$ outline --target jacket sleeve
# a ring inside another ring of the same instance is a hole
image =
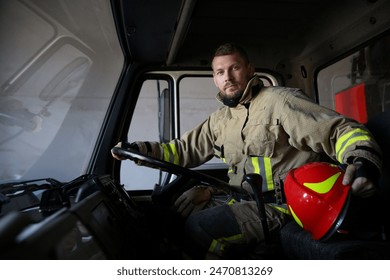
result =
[[[284,101],[279,109],[283,111],[282,125],[290,137],[289,141],[291,145],[298,149],[304,150],[311,149],[316,152],[324,152],[332,159],[341,163],[350,163],[356,158],[363,158],[371,162],[380,170],[382,165],[380,149],[372,135],[364,125],[343,116],[334,111],[319,105],[313,102],[309,99],[299,90],[285,95]]]
[[[183,134],[183,136],[179,139],[172,139],[169,143],[147,142],[135,142],[139,145],[143,145],[147,146],[148,153],[147,154],[156,158],[189,168],[198,166],[206,162],[212,158],[214,154],[213,151],[212,131],[210,125],[211,117],[210,117],[193,129]]]

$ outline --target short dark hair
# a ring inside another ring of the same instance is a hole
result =
[[[233,43],[227,43],[220,45],[216,50],[213,57],[219,56],[230,55],[234,53],[238,53],[244,60],[247,63],[249,63],[249,57],[247,53],[244,48],[237,44]]]

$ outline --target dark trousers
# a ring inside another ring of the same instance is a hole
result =
[[[208,208],[204,209],[189,216],[185,224],[186,233],[189,239],[188,247],[194,258],[201,259],[207,258],[211,259],[232,257],[231,252],[232,247],[241,251],[246,248],[250,249],[250,247],[259,242],[264,241],[264,236],[262,226],[258,214],[257,206],[255,202],[242,200],[242,201],[229,204],[216,205],[211,203]],[[266,212],[267,222],[271,235],[277,233],[286,222],[290,220],[290,216],[281,212],[272,206],[265,204]]]

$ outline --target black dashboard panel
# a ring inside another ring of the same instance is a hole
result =
[[[132,259],[137,258],[140,235],[139,228],[139,216],[135,204],[120,185],[115,182],[110,176],[92,176],[87,178],[79,179],[75,183],[58,186],[46,185],[45,189],[37,187],[31,188],[31,184],[24,184],[24,189],[32,190],[25,193],[29,198],[34,197],[30,206],[26,204],[29,200],[24,199],[23,209],[10,209],[13,198],[9,191],[2,195],[8,199],[7,213],[3,213],[0,219],[0,259]],[[51,195],[49,201],[38,200],[48,196],[42,195],[48,189],[51,193],[56,189],[62,198],[57,199]],[[52,212],[47,212],[47,205],[51,205]],[[19,192],[23,194],[23,188],[18,186]],[[42,212],[42,207],[46,207],[46,212]],[[13,203],[14,207],[21,203]],[[38,188],[41,194],[36,194]],[[8,184],[7,189],[12,189]]]

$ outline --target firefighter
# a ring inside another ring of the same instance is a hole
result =
[[[132,148],[144,154],[189,168],[203,164],[214,156],[219,158],[228,164],[229,183],[247,190],[250,195],[251,190],[243,179],[244,174],[254,173],[260,174],[263,180],[262,187],[266,202],[265,209],[270,233],[273,237],[290,220],[283,195],[283,182],[289,170],[296,168],[306,163],[323,160],[324,155],[334,161],[347,165],[343,185],[351,184],[352,194],[364,197],[372,196],[376,188],[375,180],[379,175],[381,167],[381,153],[377,144],[368,130],[363,126],[313,102],[299,89],[282,87],[265,87],[260,79],[254,73],[254,67],[250,62],[245,50],[239,45],[228,43],[222,45],[216,50],[212,62],[213,76],[215,84],[219,90],[217,98],[224,106],[210,115],[204,122],[182,136],[167,143],[150,142],[118,143],[117,147]],[[247,197],[242,197],[219,190],[217,186],[196,186],[181,195],[175,202],[178,212],[186,217],[186,231],[193,247],[195,258],[227,258],[230,247],[243,246],[264,241],[264,236],[255,201]],[[114,158],[121,160],[122,158],[114,154]]]

